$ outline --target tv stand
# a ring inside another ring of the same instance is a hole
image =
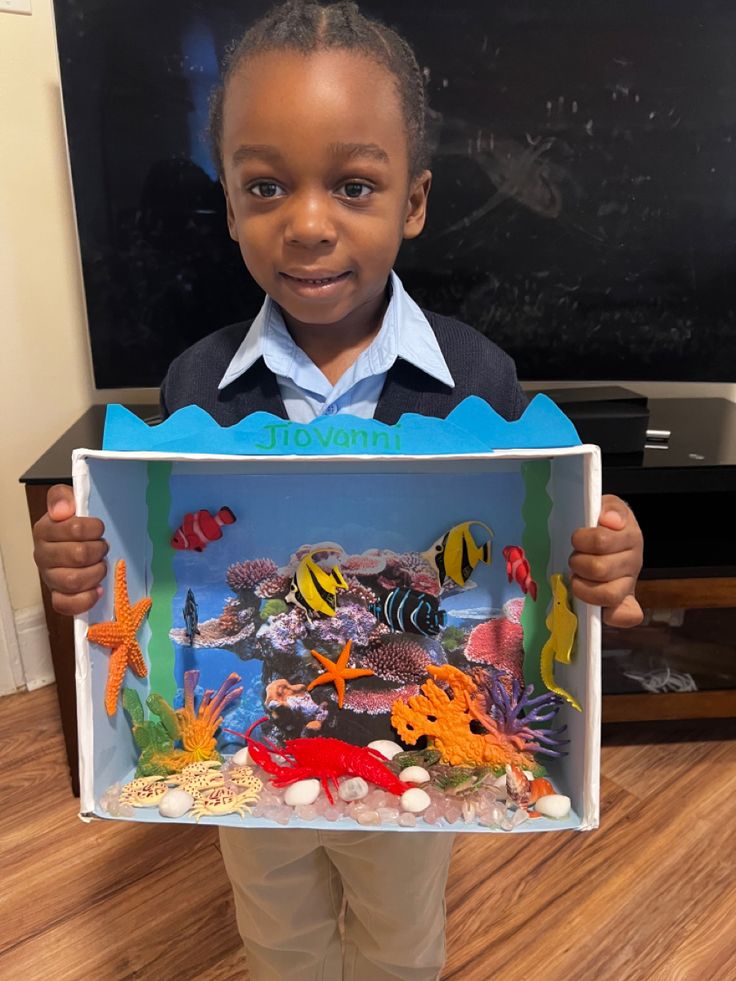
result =
[[[733,534],[733,503],[736,498],[736,404],[724,399],[651,399],[649,428],[671,431],[668,447],[647,449],[638,458],[603,457],[603,491],[619,495],[633,507],[645,536],[645,565],[636,594],[647,614],[647,623],[630,631],[604,630],[603,647],[604,686],[603,722],[713,717],[736,717],[736,547]],[[31,524],[45,513],[47,488],[54,483],[71,483],[71,452],[76,447],[100,448],[106,407],[93,405],[20,479],[25,487]],[[48,590],[41,584],[73,789],[78,794],[73,620],[53,611]],[[636,677],[655,683],[669,678],[675,686],[694,684],[696,691],[647,691]],[[149,422],[156,416],[156,406],[128,406]]]

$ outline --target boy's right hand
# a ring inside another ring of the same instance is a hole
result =
[[[58,484],[51,487],[47,495],[47,513],[33,526],[34,558],[42,578],[50,590],[54,609],[59,613],[73,615],[84,613],[94,605],[102,592],[101,583],[107,573],[107,564],[104,560],[108,550],[108,543],[102,539],[104,524],[97,518],[76,516],[73,490],[69,485]]]

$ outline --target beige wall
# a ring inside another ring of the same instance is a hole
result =
[[[0,13],[0,298],[2,330],[0,406],[4,466],[0,483],[0,542],[13,607],[17,610],[40,603],[23,490],[16,479],[90,403],[92,388],[84,325],[85,319],[59,97],[58,73],[51,15],[51,0],[33,0],[32,16]]]
[[[40,604],[40,593],[32,557],[32,539],[19,477],[92,402],[110,400],[157,401],[154,390],[96,394],[93,389],[77,241],[63,127],[51,0],[33,0],[32,16],[0,13],[0,290],[0,321],[2,328],[0,410],[4,467],[0,481],[0,553],[4,560],[12,608],[17,611]]]
[[[3,476],[0,482],[0,553],[4,559],[12,605],[17,611],[40,603],[23,492],[16,479],[91,402],[105,400],[93,392],[85,329],[85,316],[60,105],[58,72],[53,31],[51,0],[34,0],[32,17],[0,13],[0,290],[0,321],[2,328],[0,406],[2,425]],[[707,394],[736,398],[736,385],[706,386],[636,385],[648,395]],[[105,393],[105,397],[141,399],[142,392]],[[156,393],[149,391],[147,396],[154,402]]]

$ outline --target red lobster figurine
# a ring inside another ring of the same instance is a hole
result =
[[[269,718],[265,716],[254,722],[244,734],[227,728],[223,730],[245,740],[255,763],[267,772],[274,775],[273,787],[282,787],[300,780],[314,778],[319,780],[330,803],[335,803],[329,788],[329,780],[338,788],[338,778],[342,776],[359,776],[398,797],[414,785],[400,780],[385,764],[385,758],[375,750],[356,746],[339,739],[324,737],[302,738],[287,740],[283,749],[270,741],[257,742],[251,735],[252,731]],[[280,756],[287,762],[288,766],[280,766],[271,759],[272,754]]]

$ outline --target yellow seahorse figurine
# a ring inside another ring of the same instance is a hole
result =
[[[567,587],[561,574],[552,574],[550,578],[553,600],[551,608],[545,622],[550,634],[541,651],[541,675],[543,682],[549,690],[563,697],[575,710],[582,711],[582,707],[574,697],[554,681],[554,661],[570,664],[576,637],[578,623],[577,618],[570,607]]]

